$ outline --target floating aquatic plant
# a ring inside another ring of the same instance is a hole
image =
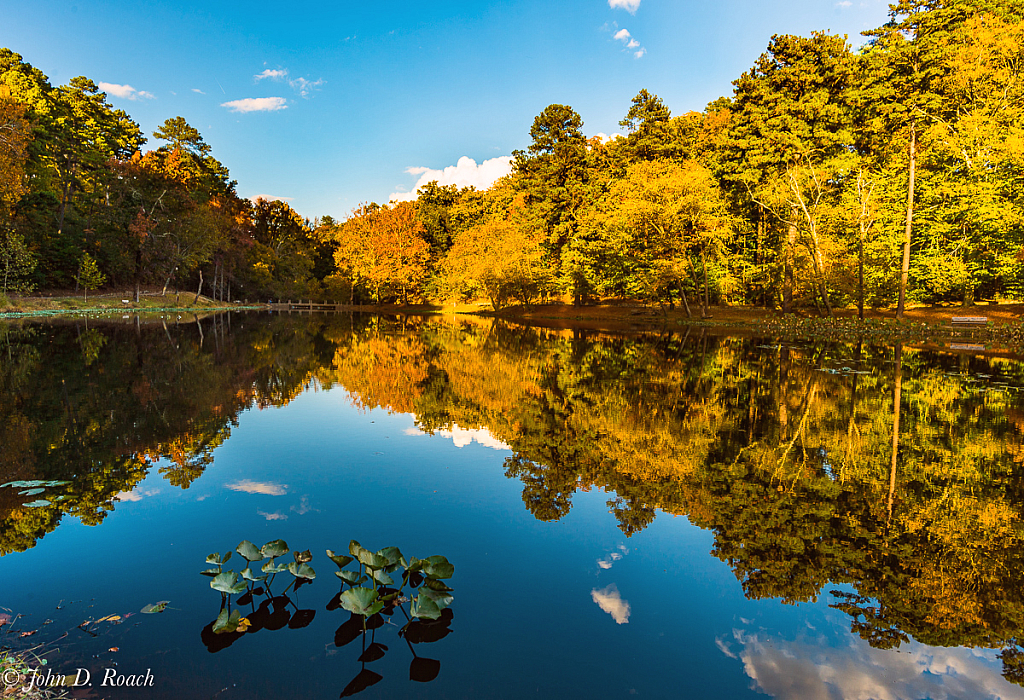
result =
[[[366,664],[381,659],[389,648],[375,639],[376,630],[386,625],[383,616],[401,611],[408,622],[397,632],[406,642],[413,656],[410,666],[410,680],[429,682],[438,676],[440,661],[417,656],[412,644],[437,641],[447,635],[453,616],[449,607],[453,601],[452,588],[444,581],[454,576],[454,567],[444,556],[436,555],[423,559],[407,558],[395,547],[387,547],[373,553],[354,540],[349,544],[349,556],[327,550],[326,555],[339,567],[335,574],[341,581],[341,591],[328,606],[328,610],[341,608],[351,613],[351,618],[340,626],[335,635],[335,646],[342,646],[362,637],[362,652],[358,658],[362,669],[342,692],[341,697],[353,695],[382,680],[382,676],[366,668]],[[353,563],[357,565],[356,569],[345,568]]]

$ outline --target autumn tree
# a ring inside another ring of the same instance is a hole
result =
[[[374,204],[364,205],[354,210],[350,218],[337,228],[336,236],[337,246],[334,256],[338,269],[355,283],[369,289],[378,304],[390,290],[397,294],[407,304],[410,292],[415,293],[426,274],[430,249],[423,237],[424,226],[417,216],[416,205],[410,201],[381,206]]]

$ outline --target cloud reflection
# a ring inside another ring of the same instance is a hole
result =
[[[605,612],[611,615],[617,624],[627,624],[630,613],[630,606],[628,601],[623,600],[615,584],[611,584],[603,589],[593,589],[591,593],[593,601]]]
[[[287,485],[270,482],[257,482],[246,479],[241,481],[225,484],[225,487],[231,490],[245,493],[278,496],[287,495]]]
[[[494,437],[487,428],[471,429],[462,428],[454,423],[451,430],[435,430],[434,434],[453,440],[455,446],[461,448],[475,442],[483,446],[498,450],[511,450],[511,447]],[[428,434],[412,426],[403,432],[411,436]]]
[[[1024,689],[1009,683],[1001,676],[1001,664],[995,650],[931,647],[915,642],[905,644],[898,650],[873,649],[865,640],[853,637],[847,646],[831,647],[825,638],[790,641],[734,629],[734,641],[716,640],[717,645],[726,655],[743,661],[745,672],[762,692],[781,700],[913,700],[926,697],[935,700],[958,700],[964,698],[988,698],[1002,700],[1024,700]]]

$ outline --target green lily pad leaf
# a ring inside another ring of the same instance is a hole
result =
[[[310,550],[306,550],[302,552],[296,551],[292,553],[296,563],[307,563],[311,561],[313,557]]]
[[[271,574],[281,573],[288,570],[288,566],[284,564],[276,564],[271,560],[265,563],[262,567],[262,573]]]
[[[421,571],[425,561],[412,557],[407,563],[403,557],[401,560],[401,564],[405,569],[411,573],[413,573]]]
[[[387,547],[378,551],[376,555],[386,560],[388,566],[397,565],[403,557],[400,551],[397,547]]]
[[[0,488],[4,487],[21,488],[34,488],[42,485],[46,482],[37,480],[27,481],[13,481],[3,484]]]
[[[377,593],[372,588],[356,587],[347,590],[339,595],[339,600],[341,607],[350,612],[356,614],[366,617],[370,617],[380,611],[384,607],[384,603],[378,600]]]
[[[442,562],[432,562],[428,561],[424,563],[423,572],[428,579],[444,579],[449,578],[454,575],[454,566],[445,560]]]
[[[43,507],[51,505],[50,501],[44,499],[40,499],[35,501],[23,504],[26,507],[32,508]]]
[[[247,588],[245,582],[237,582],[238,574],[232,571],[221,573],[214,577],[210,584],[212,588],[223,593],[232,594],[236,594],[244,592]]]
[[[153,604],[148,604],[141,609],[141,613],[148,614],[159,613],[163,612],[166,608],[170,601],[160,601]]]
[[[453,596],[445,592],[436,591],[426,587],[420,588],[419,597],[421,600],[424,596],[434,602],[439,609],[443,609],[449,606],[453,600]]]
[[[432,590],[440,592],[449,592],[454,590],[439,580],[428,579],[424,582],[424,586]]]
[[[297,578],[302,578],[311,580],[315,579],[316,574],[312,567],[305,563],[293,563],[288,563],[287,570]]]
[[[345,570],[335,571],[335,575],[353,586],[363,582],[367,577],[356,571]]]
[[[356,541],[351,539],[349,547],[349,551],[352,556],[358,558],[359,551],[367,551]]]
[[[422,593],[414,599],[412,605],[411,616],[417,618],[434,620],[440,618],[441,610],[433,600],[425,596]]]
[[[335,554],[332,550],[326,550],[327,557],[339,566],[339,568],[342,568],[353,561],[353,557],[349,556]]]
[[[19,492],[18,496],[19,495],[24,496],[32,496],[37,495],[46,491],[46,488],[32,488]]]
[[[221,570],[218,568],[212,568],[199,572],[203,575],[207,576],[214,577],[221,573]]]
[[[389,586],[394,584],[394,580],[383,571],[381,570],[371,570],[371,574],[375,580],[379,583],[383,585]]]
[[[289,553],[290,549],[284,540],[279,539],[266,543],[260,550],[264,557],[273,558]]]
[[[239,610],[234,610],[229,614],[227,610],[223,608],[212,626],[212,632],[219,634],[236,632],[242,618]]]
[[[232,554],[231,552],[226,552],[222,559],[220,553],[215,553],[208,555],[206,559],[206,563],[211,564],[223,565],[231,558]]]
[[[265,557],[261,552],[253,543],[247,540],[244,540],[237,546],[236,551],[248,561],[253,562],[262,561]]]
[[[254,575],[250,568],[246,567],[240,574],[242,578],[248,581],[257,582],[264,581],[268,576],[258,576]]]

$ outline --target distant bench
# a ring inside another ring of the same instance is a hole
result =
[[[951,317],[951,325],[955,327],[974,327],[987,325],[989,321],[987,317]]]

